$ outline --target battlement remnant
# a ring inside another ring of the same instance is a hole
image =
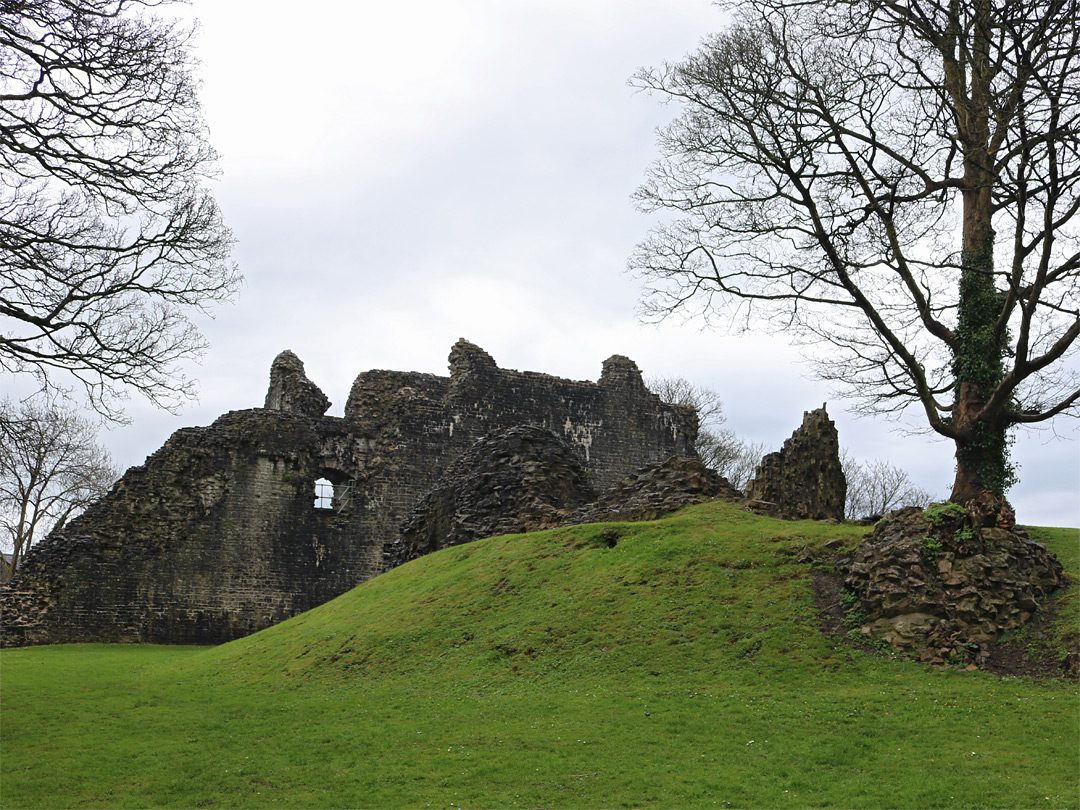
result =
[[[330,401],[318,387],[306,377],[303,362],[292,352],[286,349],[273,360],[270,372],[270,383],[264,405],[266,409],[292,412],[317,417],[322,416],[331,405]]]

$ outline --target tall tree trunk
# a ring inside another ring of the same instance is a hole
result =
[[[1013,468],[1009,460],[1009,441],[1006,427],[984,420],[973,420],[972,415],[983,405],[976,396],[958,405],[959,421],[968,423],[971,436],[956,440],[956,474],[950,499],[955,502],[965,504],[989,492],[1002,499],[1008,487],[1013,481]]]
[[[1007,426],[998,414],[987,414],[982,410],[1004,375],[1005,336],[997,328],[1001,302],[994,283],[993,270],[994,233],[991,223],[990,181],[984,182],[964,195],[964,243],[956,335],[957,343],[953,366],[957,387],[957,395],[953,423],[962,433],[956,442],[956,474],[951,500],[965,504],[988,491],[1000,498],[1012,482],[1012,468],[1009,462]],[[977,170],[974,174],[986,177],[987,173]]]
[[[995,68],[990,59],[992,10],[990,0],[976,0],[968,26],[957,24],[956,35],[963,28],[970,30],[970,51],[954,50],[950,76],[951,90],[956,105],[957,131],[964,150],[963,233],[960,288],[953,369],[957,389],[953,423],[959,430],[956,451],[957,468],[952,500],[966,504],[988,491],[1001,499],[1013,479],[1008,457],[1007,424],[1000,414],[986,414],[985,406],[1004,375],[1006,333],[998,328],[1001,301],[994,282],[993,189],[998,177],[991,142],[992,113],[991,90]]]

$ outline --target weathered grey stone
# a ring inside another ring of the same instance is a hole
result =
[[[843,520],[846,495],[846,481],[839,457],[839,441],[835,426],[823,405],[821,409],[804,413],[803,423],[784,444],[781,450],[764,457],[746,491],[746,498],[759,502],[775,515],[791,519]]]
[[[475,445],[453,465],[441,482],[419,502],[409,519],[403,524],[401,536],[386,548],[388,562],[392,566],[441,548],[495,535],[594,522],[650,520],[694,503],[720,498],[738,502],[742,495],[697,458],[674,457],[645,466],[627,476],[598,500],[576,451],[552,432],[529,426],[496,432]]]
[[[709,469],[697,458],[673,457],[664,461],[650,464],[626,477],[596,501],[557,517],[548,525],[573,525],[595,522],[652,520],[688,505],[718,498],[733,501],[741,500],[741,494],[713,470]]]
[[[464,339],[461,339],[453,346],[449,358],[450,376],[451,384],[477,383],[496,374],[498,370],[496,363],[490,355],[478,346]]]
[[[574,449],[598,492],[648,463],[692,454],[698,421],[691,410],[667,405],[645,388],[633,362],[619,357],[605,362],[601,383],[568,381],[543,374],[500,369],[484,351],[462,339],[451,350],[451,376],[372,370],[356,377],[342,418],[323,416],[327,400],[304,375],[302,362],[287,351],[275,360],[265,409],[232,412],[207,427],[179,430],[144,465],[130,469],[110,494],[31,550],[11,587],[0,590],[0,610],[5,628],[0,643],[104,642],[219,643],[254,632],[333,598],[385,569],[384,547],[397,537],[402,522],[456,460],[486,434],[528,424],[554,432]],[[315,508],[315,480],[324,478],[333,484],[331,508]]]
[[[264,408],[228,413],[208,427],[180,430],[141,466],[130,469],[110,494],[32,550],[11,587],[0,588],[1,645],[82,641],[144,641],[164,643],[219,643],[251,633],[329,600],[393,565],[429,550],[491,534],[602,520],[642,520],[712,497],[739,497],[729,484],[692,457],[698,419],[691,408],[667,405],[648,391],[634,362],[617,354],[604,362],[599,383],[569,381],[538,373],[501,370],[484,350],[462,339],[450,351],[450,376],[375,370],[357,376],[341,418],[323,416],[329,401],[306,376],[300,360],[288,350],[275,358]],[[809,414],[777,461],[778,484],[768,491],[789,517],[817,516],[824,508],[823,464],[810,459],[815,447],[835,456],[835,427]],[[315,481],[328,480],[334,489],[325,508],[316,508]],[[593,490],[607,494],[584,507]],[[403,520],[407,530],[395,548]]]
[[[552,519],[561,510],[572,509],[592,500],[595,496],[581,453],[568,441],[548,429],[535,426],[518,426],[489,434],[464,453],[449,469],[435,488],[422,498],[402,527],[401,535],[387,549],[388,564],[394,566],[439,549],[495,535],[524,532]]]
[[[271,365],[270,382],[264,405],[266,409],[284,411],[318,417],[323,415],[331,405],[330,401],[318,387],[306,377],[303,364],[293,352],[285,350],[276,357]]]
[[[603,362],[600,385],[612,388],[621,388],[632,393],[639,393],[646,389],[640,370],[632,360],[624,356],[614,355]]]
[[[1010,530],[995,528],[976,529],[966,515],[933,526],[920,508],[909,507],[884,518],[854,551],[846,572],[845,585],[859,598],[858,607],[866,618],[861,632],[870,637],[881,638],[898,649],[926,652],[926,660],[942,659],[959,651],[964,644],[982,645],[999,637],[1002,632],[1025,623],[1053,590],[1062,585],[1062,565],[1042,544],[1035,543]]]

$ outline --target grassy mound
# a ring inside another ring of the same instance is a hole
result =
[[[636,524],[601,524],[486,540],[440,552],[400,567],[311,612],[245,639],[213,649],[80,645],[5,651],[0,659],[0,803],[5,807],[85,806],[344,807],[807,807],[1075,807],[1079,708],[1074,683],[935,670],[913,662],[863,652],[823,635],[811,588],[811,568],[797,559],[835,539],[854,546],[862,528],[773,521],[718,502],[690,508],[662,520]],[[1077,628],[1075,586],[1040,641],[1050,657]],[[1075,583],[1079,566],[1076,530],[1046,530],[1039,536],[1060,555]]]

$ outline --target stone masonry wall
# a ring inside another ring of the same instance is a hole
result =
[[[343,438],[340,426],[299,415],[252,409],[228,414],[209,427],[180,430],[142,466],[130,469],[110,494],[34,549],[11,587],[15,592],[30,592],[41,626],[23,633],[27,642],[128,641],[163,643],[218,643],[247,634],[315,606],[353,586],[356,575],[378,565],[380,557],[370,545],[348,542],[348,520],[333,510],[314,510],[312,493],[316,476],[323,474],[321,448]],[[23,617],[4,612],[4,632],[7,637]]]
[[[181,429],[141,466],[130,469],[110,494],[33,549],[11,585],[0,590],[1,644],[132,641],[168,643],[218,643],[249,634],[329,600],[382,571],[384,545],[396,538],[402,521],[456,459],[479,438],[497,429],[531,424],[556,432],[577,451],[592,482],[601,492],[646,463],[692,454],[698,423],[691,409],[666,405],[645,388],[635,363],[619,355],[606,360],[598,383],[569,381],[543,374],[502,369],[484,351],[462,339],[451,349],[450,376],[372,370],[357,376],[341,418],[323,416],[329,403],[290,351],[274,360],[265,408],[228,413],[208,427]],[[315,482],[321,478],[333,483],[332,508],[316,508]]]
[[[803,423],[784,444],[781,450],[764,457],[746,491],[746,497],[774,506],[777,515],[791,519],[843,519],[846,495],[846,480],[840,463],[838,433],[824,406],[820,409],[804,413]]]

